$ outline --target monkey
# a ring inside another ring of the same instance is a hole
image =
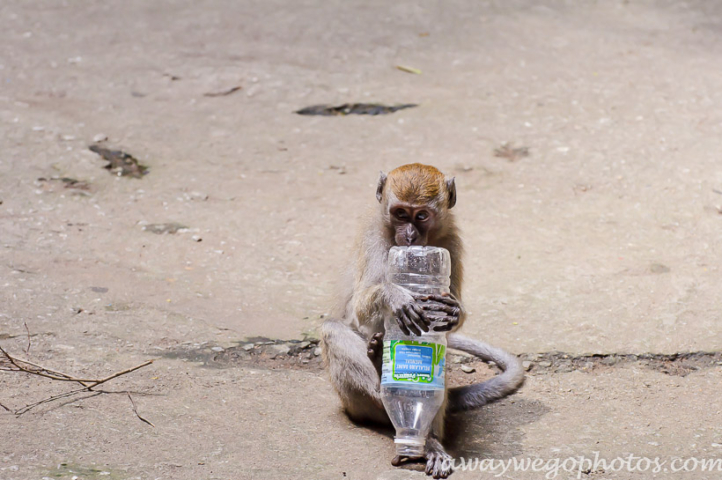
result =
[[[450,456],[442,445],[446,414],[479,407],[509,395],[520,387],[524,379],[523,369],[517,357],[505,351],[455,333],[465,323],[466,311],[461,301],[463,277],[463,244],[451,210],[457,201],[455,178],[448,178],[435,167],[415,163],[396,168],[387,175],[381,172],[376,194],[380,209],[369,213],[355,244],[351,263],[340,286],[340,298],[336,313],[321,324],[321,343],[323,359],[333,386],[340,398],[346,414],[355,421],[390,425],[390,421],[382,404],[380,383],[385,315],[390,312],[403,332],[418,335],[431,329],[447,332],[448,347],[469,353],[485,361],[494,361],[504,372],[485,382],[446,390],[444,403],[435,418],[426,443],[426,473],[434,478],[446,478],[452,473]],[[387,281],[387,262],[389,249],[394,245],[403,246],[417,245],[442,247],[450,251],[451,265],[450,293],[441,295],[418,295]],[[409,459],[396,456],[391,463],[397,466]]]

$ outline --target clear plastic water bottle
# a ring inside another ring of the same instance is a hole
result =
[[[446,333],[434,332],[432,324],[429,332],[423,332],[420,336],[403,334],[391,312],[386,315],[385,326],[381,388],[383,404],[396,430],[395,442],[398,456],[419,457],[424,455],[426,438],[436,415],[444,400],[445,374]],[[389,253],[389,281],[416,293],[425,294],[440,294],[449,292],[451,266],[449,253],[445,248],[412,246],[408,247],[392,247]]]

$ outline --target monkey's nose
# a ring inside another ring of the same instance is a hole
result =
[[[407,229],[405,236],[406,246],[412,246],[418,237],[417,231],[409,229],[408,231]]]

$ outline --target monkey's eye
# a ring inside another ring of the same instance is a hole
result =
[[[395,216],[399,219],[403,219],[404,220],[409,218],[409,216],[407,212],[403,210],[398,210],[395,212]]]
[[[429,216],[428,212],[426,212],[422,211],[422,212],[417,213],[416,218],[417,221],[424,221],[428,219],[429,217]]]

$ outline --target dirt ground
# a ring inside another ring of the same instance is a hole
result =
[[[499,460],[642,457],[664,462],[657,472],[593,465],[570,471],[458,471],[453,478],[658,478],[721,479],[722,470],[703,471],[699,460],[722,458],[722,318],[720,307],[722,227],[722,3],[699,1],[450,1],[444,2],[159,0],[97,1],[5,0],[0,3],[0,346],[15,356],[79,378],[99,378],[155,358],[153,364],[106,383],[99,394],[86,393],[42,404],[20,415],[25,406],[79,386],[14,371],[0,362],[0,479],[422,479],[423,472],[390,467],[393,432],[354,425],[343,414],[317,357],[317,330],[333,303],[333,291],[361,214],[373,205],[377,173],[411,161],[432,164],[457,178],[457,214],[467,248],[465,303],[471,314],[463,332],[522,355],[530,369],[521,392],[486,408],[454,418],[449,443],[455,457]],[[310,105],[355,103],[418,104],[390,115],[302,116],[293,112]],[[89,145],[125,151],[149,169],[141,178],[115,176]],[[462,383],[493,374],[484,364],[468,375],[452,361],[452,381]]]

